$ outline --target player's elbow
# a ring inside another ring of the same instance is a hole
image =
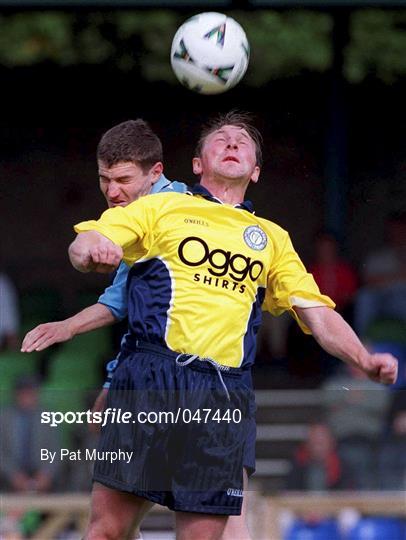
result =
[[[70,261],[73,267],[77,270],[84,273],[91,271],[88,266],[89,258],[88,253],[88,249],[85,248],[84,244],[80,240],[79,235],[70,245],[68,249],[68,253]]]

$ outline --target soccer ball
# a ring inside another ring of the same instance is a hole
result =
[[[206,12],[194,16],[181,25],[174,36],[171,51],[171,64],[174,72],[181,83],[190,89],[203,94],[215,94],[224,92],[236,85],[244,75],[248,66],[249,58],[249,44],[245,33],[241,26],[232,18],[220,13]]]

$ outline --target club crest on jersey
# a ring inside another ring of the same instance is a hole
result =
[[[259,251],[263,250],[267,244],[267,237],[265,232],[258,226],[254,225],[255,226],[250,226],[245,229],[243,235],[245,243],[252,249]]]

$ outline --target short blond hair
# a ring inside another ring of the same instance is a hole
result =
[[[212,133],[227,125],[236,126],[245,130],[253,141],[256,149],[256,165],[261,166],[262,164],[262,145],[263,139],[261,134],[257,128],[253,124],[253,116],[247,112],[233,110],[227,113],[220,114],[213,118],[203,126],[199,140],[196,147],[195,154],[196,156],[201,157],[202,150],[206,139]]]

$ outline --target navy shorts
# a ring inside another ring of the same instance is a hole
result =
[[[176,363],[177,353],[156,345],[138,344],[135,352],[124,349],[122,359],[115,373],[108,394],[107,407],[111,412],[110,419],[102,429],[94,471],[93,480],[111,488],[137,495],[177,511],[227,515],[240,515],[243,493],[243,463],[247,434],[252,434],[254,399],[252,388],[247,385],[241,370],[231,368],[219,373],[213,365],[196,359],[188,363],[191,355],[183,355]],[[127,422],[117,421],[125,414]]]

